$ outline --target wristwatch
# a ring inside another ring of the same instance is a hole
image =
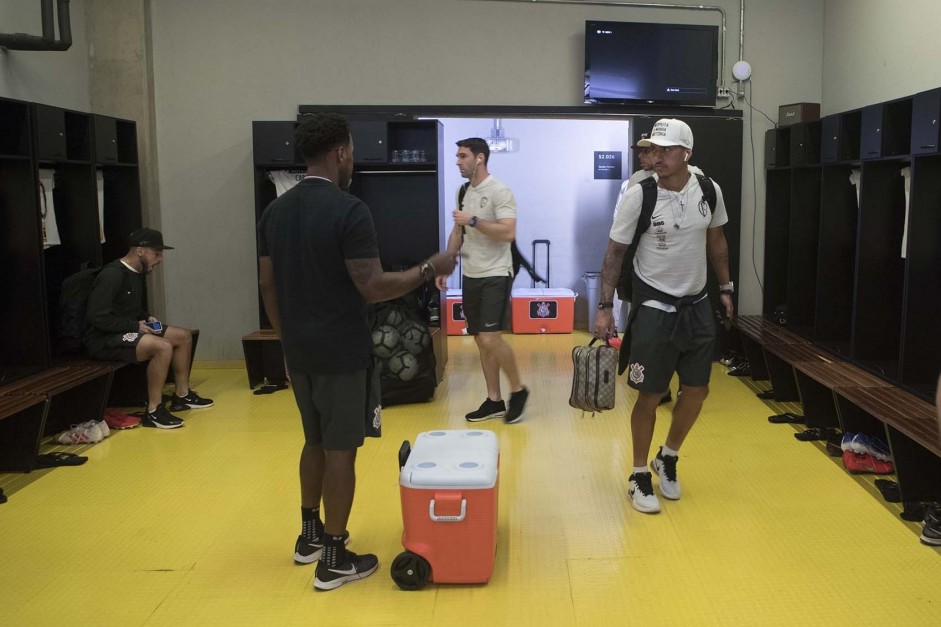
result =
[[[476,227],[477,222],[477,218],[476,216],[472,216],[468,223],[469,227]]]
[[[613,309],[614,303],[612,302],[599,302],[598,304],[598,308],[599,310],[608,309]]]
[[[729,294],[734,293],[734,281],[730,281],[727,283],[719,285],[719,289],[720,293],[727,293]]]

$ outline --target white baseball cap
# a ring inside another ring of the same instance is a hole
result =
[[[648,139],[641,139],[637,144],[638,147],[648,147],[652,145],[663,146],[681,146],[691,150],[693,147],[693,133],[689,126],[683,121],[676,119],[659,119],[655,124]]]

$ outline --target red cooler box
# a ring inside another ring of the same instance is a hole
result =
[[[449,288],[446,293],[445,322],[445,327],[447,335],[462,335],[466,334],[466,323],[463,312],[462,293],[462,289],[453,289]]]
[[[490,430],[443,430],[420,433],[400,472],[400,488],[404,528],[402,542],[406,551],[395,557],[390,570],[393,580],[403,589],[419,589],[430,581],[438,583],[486,583],[492,575],[496,549],[499,454],[497,436]]]
[[[561,333],[572,333],[573,327],[575,294],[572,290],[561,288],[520,288],[512,290],[512,313],[513,333],[518,334]]]

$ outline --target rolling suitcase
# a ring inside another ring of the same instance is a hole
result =
[[[419,433],[413,448],[405,441],[399,454],[403,530],[402,543],[406,550],[394,559],[390,571],[392,578],[399,587],[405,590],[417,590],[429,583],[486,583],[492,575],[495,558],[497,517],[499,454],[497,437],[493,432],[484,430],[443,430]]]

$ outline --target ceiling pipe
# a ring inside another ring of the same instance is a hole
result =
[[[69,4],[70,0],[41,0],[42,36],[30,35],[22,33],[0,34],[0,47],[10,50],[59,51],[68,50],[72,44]],[[55,19],[53,13],[53,2],[57,2],[57,8],[60,40],[55,39]]]
[[[721,14],[721,25],[719,59],[720,63],[719,87],[725,87],[724,78],[727,22],[725,10],[721,7],[716,6],[656,3],[613,0],[476,0],[476,1],[499,2],[514,2],[580,5],[615,6],[644,8],[675,9],[715,11]],[[744,0],[740,0],[740,26],[739,49],[739,60],[743,59],[744,45]]]

